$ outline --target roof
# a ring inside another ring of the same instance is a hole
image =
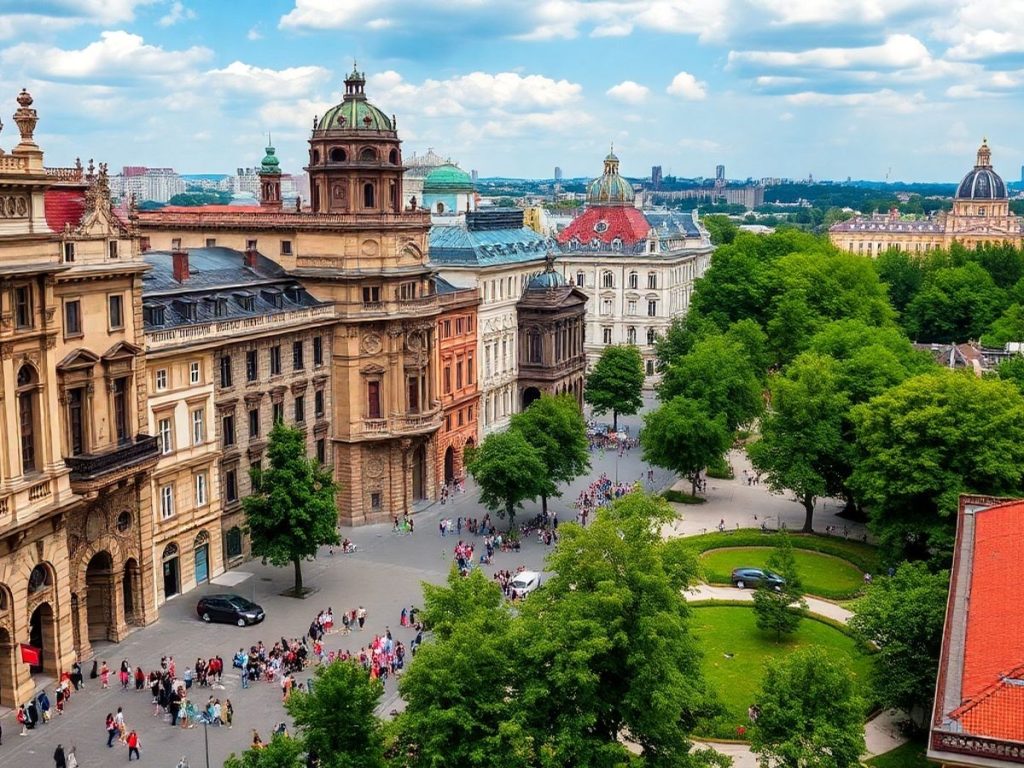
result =
[[[675,236],[694,237],[701,237],[702,233],[691,213],[683,213],[671,211],[643,211],[644,216],[652,228],[654,234],[661,239]]]
[[[651,226],[644,214],[636,208],[623,206],[593,206],[588,208],[568,225],[557,237],[559,244],[572,246],[574,240],[581,247],[588,247],[598,250],[619,250],[612,247],[616,242],[621,244],[621,249],[625,251],[633,251],[635,246],[647,240]]]
[[[474,192],[474,186],[470,175],[455,165],[443,165],[430,170],[425,179],[423,189],[424,193],[463,192]]]
[[[837,222],[830,227],[830,232],[866,232],[920,234],[944,233],[944,225],[938,218],[916,219],[907,219],[893,213],[876,213],[869,216],[859,216],[843,221]]]
[[[176,206],[168,205],[149,213],[193,213],[198,214],[221,213],[261,212],[266,210],[258,205],[209,204],[211,205],[193,206]]]
[[[953,754],[972,754],[971,762],[995,765],[1005,761],[1024,762],[1024,587],[1024,582],[1015,577],[1019,563],[1024,561],[1024,501],[1006,501],[985,497],[961,497],[957,533],[928,757],[950,763]],[[994,740],[1018,744],[1015,755],[997,749]]]
[[[440,264],[486,266],[527,262],[543,259],[558,247],[554,241],[523,225],[522,211],[518,209],[499,209],[467,213],[465,221],[454,225],[432,226],[429,236],[429,252],[431,261]]]
[[[186,248],[189,259],[189,278],[184,285],[174,280],[171,251],[147,251],[142,257],[151,268],[143,278],[143,297],[166,291],[180,292],[184,288],[188,290],[200,290],[245,284],[257,284],[270,280],[277,280],[287,276],[285,271],[272,260],[258,254],[255,270],[244,265],[244,253],[225,247]]]
[[[316,132],[331,131],[354,131],[359,132],[368,131],[394,133],[395,129],[393,122],[385,113],[368,101],[364,92],[365,82],[365,74],[354,69],[345,80],[346,91],[342,102],[328,110],[316,125]]]
[[[66,225],[77,227],[80,223],[85,210],[85,188],[57,186],[46,190],[44,197],[44,211],[47,224],[53,232],[62,232]]]
[[[955,197],[957,199],[987,200],[1008,198],[1005,184],[1001,177],[991,168],[975,168],[966,174],[958,187]]]

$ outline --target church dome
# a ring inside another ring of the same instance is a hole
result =
[[[531,278],[527,286],[527,291],[533,291],[550,290],[564,287],[568,285],[566,278],[554,269],[554,259],[552,254],[548,254],[546,261],[546,267],[544,271]]]
[[[265,150],[266,154],[261,163],[261,167],[260,172],[265,175],[270,174],[280,174],[280,162],[275,153],[276,151],[274,147],[268,144]]]
[[[991,163],[991,151],[985,139],[979,149],[975,167],[965,176],[958,187],[955,198],[965,200],[985,200],[1006,199],[1008,195],[1004,181],[993,169]]]
[[[343,131],[394,132],[395,128],[392,120],[383,112],[367,100],[364,90],[365,86],[365,75],[354,68],[345,81],[346,91],[342,102],[328,110],[320,119],[316,127],[316,131]]]
[[[423,193],[466,193],[474,191],[474,186],[470,175],[453,164],[446,164],[431,169],[425,177],[423,189]]]
[[[634,201],[634,191],[631,184],[618,173],[619,160],[612,150],[606,157],[604,161],[604,172],[602,176],[589,183],[587,190],[587,203],[591,205],[632,205]]]

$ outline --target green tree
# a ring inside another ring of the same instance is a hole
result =
[[[901,315],[920,289],[924,279],[924,269],[920,259],[915,258],[907,251],[888,249],[874,260],[873,265],[881,281],[886,285],[891,303]]]
[[[1003,380],[1013,382],[1024,393],[1024,356],[1020,355],[1013,355],[1000,362],[996,370],[999,378]]]
[[[224,761],[224,768],[305,768],[306,764],[304,757],[305,747],[301,740],[281,735],[276,735],[261,748],[251,748],[245,751],[239,757],[233,753]]]
[[[863,724],[863,703],[856,693],[855,680],[842,660],[831,658],[823,648],[810,646],[767,664],[757,702],[759,714],[750,732],[751,748],[763,768],[849,768],[858,764],[865,747]]]
[[[383,685],[379,680],[371,678],[365,669],[352,659],[316,667],[311,691],[295,691],[288,698],[285,708],[293,720],[307,751],[317,755],[323,768],[381,768],[384,764],[384,746],[382,725],[375,712],[384,691]]]
[[[644,461],[674,471],[691,482],[692,495],[696,495],[697,482],[700,472],[710,464],[724,455],[731,443],[731,434],[726,423],[724,414],[710,415],[703,403],[679,395],[644,417],[644,426],[641,437]]]
[[[977,263],[968,263],[962,266],[937,269],[928,275],[921,289],[907,306],[904,323],[910,337],[921,342],[961,342],[980,337],[1005,308],[1007,301],[1006,293],[997,287],[989,274]]]
[[[994,378],[978,378],[971,373],[939,369],[907,380],[852,410],[858,456],[850,483],[868,507],[871,527],[893,559],[933,557],[944,562],[951,555],[959,494],[1017,495],[1024,491],[1024,398],[1014,384]]]
[[[545,467],[549,488],[555,488],[552,495],[561,495],[558,484],[570,482],[589,468],[589,454],[585,420],[576,400],[571,394],[555,396],[544,395],[520,413],[513,415],[510,428],[519,431],[538,452]],[[546,515],[548,494],[546,490],[541,492],[542,510]]]
[[[1017,302],[1007,307],[1003,312],[990,326],[987,332],[981,335],[980,341],[984,346],[995,347],[1003,347],[1009,342],[1024,342],[1024,305]]]
[[[875,579],[865,595],[854,603],[850,626],[866,641],[874,644],[878,649],[872,669],[872,680],[875,700],[885,708],[896,708],[908,713],[919,727],[924,727],[931,709],[939,661],[949,582],[949,571],[930,572],[925,564],[903,562],[892,576]]]
[[[587,378],[585,392],[585,400],[592,405],[595,414],[602,414],[610,410],[613,414],[613,429],[617,431],[617,418],[619,414],[629,415],[637,413],[642,405],[642,391],[644,380],[643,360],[638,348],[634,346],[610,346],[605,348]]]
[[[335,503],[336,489],[330,471],[306,455],[305,434],[301,431],[278,422],[271,430],[267,451],[269,466],[266,470],[250,469],[254,492],[243,501],[253,556],[263,558],[278,567],[293,563],[295,577],[294,592],[301,595],[303,588],[301,561],[316,554],[321,545],[338,543],[337,514]]]
[[[480,501],[491,511],[509,520],[510,530],[513,526],[516,509],[522,507],[522,502],[528,499],[532,500],[542,494],[552,494],[555,489],[549,477],[540,453],[528,443],[522,433],[516,430],[489,435],[471,455],[467,468],[480,487]]]
[[[753,607],[756,617],[756,626],[762,631],[775,633],[778,642],[784,634],[791,634],[796,631],[807,607],[802,591],[802,584],[797,569],[791,542],[786,531],[779,531],[774,536],[774,548],[767,560],[766,566],[768,570],[783,577],[784,584],[776,588],[763,581],[758,585],[753,598]]]
[[[813,516],[816,500],[828,492],[835,473],[834,464],[843,447],[843,419],[847,406],[847,396],[840,390],[837,364],[830,358],[812,353],[806,353],[791,363],[784,375],[773,376],[771,408],[762,420],[760,438],[748,446],[747,451],[755,469],[765,475],[766,484],[775,494],[790,490],[805,509],[804,532],[813,532]]]
[[[737,226],[728,216],[719,214],[712,214],[701,217],[701,222],[708,231],[712,244],[719,245],[732,243],[735,239],[740,230]]]

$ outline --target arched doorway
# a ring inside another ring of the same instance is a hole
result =
[[[194,543],[194,566],[196,585],[201,584],[209,580],[209,534],[205,531],[201,531],[197,536]]]
[[[11,708],[17,707],[20,703],[16,701],[17,692],[15,672],[15,653],[9,630],[5,627],[0,627],[0,706]]]
[[[53,611],[49,603],[43,602],[32,613],[29,624],[29,643],[32,647],[40,649],[40,665],[30,665],[30,672],[34,674],[44,672],[57,673],[56,652],[56,636]]]
[[[454,478],[454,451],[453,447],[449,445],[444,454],[444,481],[446,484],[451,482]]]
[[[426,463],[425,448],[422,442],[414,451],[413,455],[412,474],[412,492],[414,501],[419,501],[425,498],[426,494],[425,489],[425,467]]]
[[[165,547],[162,557],[163,576],[164,598],[168,599],[180,593],[179,552],[177,544],[171,543]]]
[[[524,390],[522,397],[522,408],[525,409],[536,400],[540,398],[541,394],[538,388],[534,387],[529,387]]]
[[[122,598],[124,614],[126,623],[135,626],[143,624],[140,618],[142,609],[141,576],[141,570],[137,560],[129,557],[125,564],[122,579]]]
[[[115,613],[116,609],[113,561],[109,552],[104,550],[95,554],[89,562],[86,571],[86,608],[89,643],[99,640],[112,640],[112,630],[116,624]]]

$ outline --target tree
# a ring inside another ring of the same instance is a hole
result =
[[[865,595],[853,604],[854,615],[849,624],[864,640],[874,644],[878,649],[872,669],[872,678],[875,700],[885,708],[896,708],[907,712],[919,727],[924,727],[931,709],[940,653],[949,582],[949,571],[930,572],[924,563],[901,563],[892,576],[875,579]]]
[[[570,394],[555,396],[544,395],[518,414],[513,415],[510,428],[519,431],[530,445],[536,449],[545,467],[548,488],[554,488],[550,495],[560,495],[558,484],[570,482],[589,468],[589,455],[586,424],[576,399]],[[541,494],[542,510],[546,516],[548,493],[546,488]]]
[[[960,267],[940,268],[928,275],[923,286],[906,308],[904,324],[911,338],[924,342],[961,342],[980,337],[1005,308],[1007,301],[1006,292],[997,287],[989,274],[977,263],[968,263]]]
[[[791,364],[783,375],[773,376],[771,408],[762,420],[760,438],[746,448],[755,470],[765,474],[766,484],[775,494],[791,490],[805,509],[804,532],[813,532],[813,516],[816,499],[826,494],[835,475],[834,465],[843,448],[843,418],[847,408],[847,397],[839,388],[837,364],[830,358],[812,353],[805,353]]]
[[[712,244],[717,245],[732,243],[735,239],[740,230],[731,220],[728,216],[719,214],[705,215],[701,218],[701,222],[708,231]]]
[[[336,488],[329,470],[306,455],[305,436],[302,431],[279,422],[272,428],[267,449],[269,466],[266,470],[250,469],[254,492],[243,501],[253,554],[279,567],[290,563],[294,564],[294,593],[300,596],[303,590],[301,561],[316,554],[321,545],[339,543],[335,502]]]
[[[276,735],[261,748],[251,748],[245,751],[239,757],[233,753],[224,761],[224,768],[305,768],[306,762],[303,756],[305,748],[301,740],[282,735]]]
[[[502,433],[490,434],[472,454],[467,469],[480,486],[480,501],[491,511],[509,520],[510,531],[514,524],[515,511],[528,499],[532,500],[542,494],[551,494],[555,489],[547,474],[547,470],[539,452],[529,444],[521,432],[513,429]]]
[[[751,747],[763,768],[847,768],[858,765],[865,748],[863,724],[863,703],[856,693],[854,678],[842,660],[832,658],[822,647],[810,646],[767,664],[757,702],[759,713],[750,731]]]
[[[941,368],[907,380],[851,411],[856,437],[857,457],[850,483],[869,511],[869,524],[893,560],[931,558],[943,564],[951,556],[959,494],[1017,495],[1024,491],[1024,398],[1014,383]]]
[[[701,471],[724,455],[731,443],[732,436],[723,414],[711,416],[703,404],[680,395],[645,416],[641,440],[644,461],[674,471],[691,482],[692,495],[696,495],[697,480]]]
[[[599,359],[587,377],[585,392],[585,400],[592,405],[595,414],[602,414],[610,410],[613,414],[613,429],[617,432],[617,418],[620,413],[626,415],[637,413],[642,405],[642,391],[644,380],[643,360],[638,348],[634,346],[609,346],[604,349]]]
[[[1000,379],[1012,382],[1017,385],[1018,389],[1024,392],[1024,356],[1018,354],[1007,358],[1000,362],[996,370]]]
[[[384,691],[383,684],[377,679],[371,678],[365,669],[355,659],[317,666],[310,691],[294,691],[284,705],[293,720],[306,749],[319,757],[321,768],[382,768],[384,764],[384,745],[382,725],[375,712]]]
[[[786,531],[779,531],[774,536],[774,548],[767,561],[767,569],[783,577],[785,583],[778,587],[773,587],[765,580],[759,583],[753,599],[757,628],[763,631],[776,633],[776,641],[781,640],[782,634],[791,634],[796,631],[807,607],[802,592],[802,584],[798,573],[791,543]]]
[[[984,346],[995,347],[1003,347],[1009,342],[1024,342],[1024,305],[1017,303],[1013,303],[1005,309],[1001,315],[991,324],[987,332],[982,335],[980,341]]]
[[[873,265],[881,281],[886,285],[891,303],[896,310],[902,314],[907,306],[918,292],[924,279],[924,269],[920,260],[907,251],[888,249],[874,260]]]

